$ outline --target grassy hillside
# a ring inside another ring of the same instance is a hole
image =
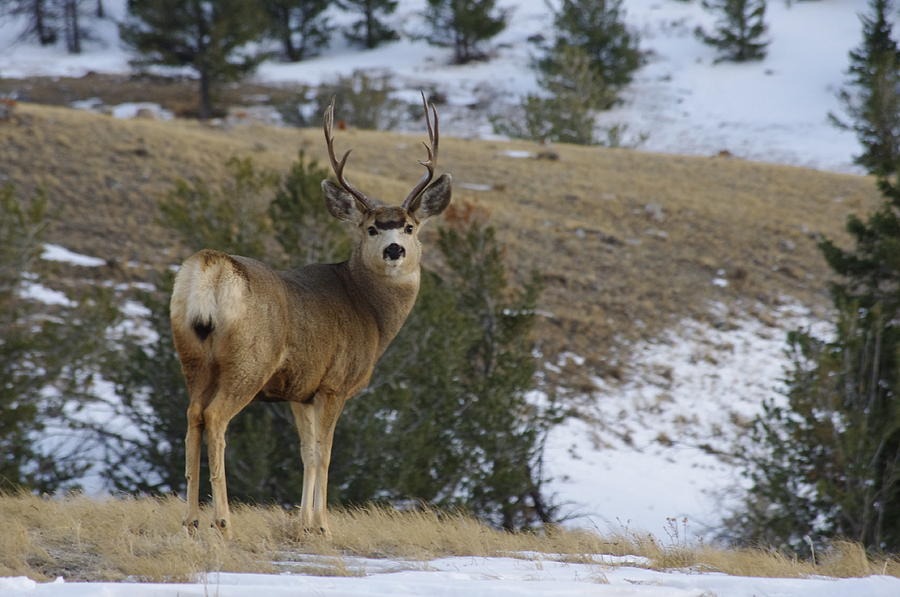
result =
[[[628,345],[618,340],[651,336],[682,317],[707,317],[710,304],[718,302],[765,316],[766,306],[793,300],[820,307],[826,304],[827,269],[814,244],[818,234],[841,239],[847,214],[869,210],[878,198],[872,179],[747,162],[721,157],[684,157],[596,147],[554,146],[558,160],[510,157],[509,149],[537,153],[548,149],[526,142],[503,143],[452,138],[453,130],[444,130],[439,169],[454,173],[454,201],[472,203],[490,212],[515,273],[523,277],[536,268],[547,277],[539,333],[546,354],[567,349],[588,357],[592,369],[602,371],[611,351]],[[0,122],[0,181],[14,182],[21,190],[46,189],[56,217],[49,239],[74,250],[110,259],[109,277],[139,278],[146,271],[140,264],[160,267],[178,262],[190,252],[156,223],[156,203],[177,178],[220,177],[227,157],[251,155],[262,166],[284,170],[301,148],[327,164],[321,130],[274,129],[255,126],[226,129],[187,121],[120,120],[63,108],[20,105],[12,121]],[[381,200],[398,202],[420,176],[421,136],[352,130],[337,132],[337,149],[355,148],[347,169],[356,184]],[[435,260],[437,251],[426,251],[426,262]]]

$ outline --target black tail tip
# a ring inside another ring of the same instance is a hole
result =
[[[213,332],[214,328],[212,321],[195,320],[192,325],[193,330],[201,342],[205,341],[209,335]]]

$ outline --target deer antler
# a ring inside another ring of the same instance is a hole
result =
[[[427,160],[418,162],[427,170],[419,182],[412,190],[402,204],[403,208],[408,210],[418,197],[431,181],[434,175],[438,152],[439,132],[439,127],[438,114],[433,103],[430,105],[433,116],[433,125],[429,113],[429,106],[425,97],[424,92],[422,92],[422,98],[424,109],[427,129],[431,146],[423,142],[427,152]]]
[[[351,185],[343,176],[343,169],[352,149],[348,149],[340,160],[336,159],[333,143],[334,139],[332,134],[334,116],[335,98],[333,98],[324,115],[324,122],[323,127],[329,156],[331,164],[338,181],[343,188],[353,196],[361,207],[366,211],[371,211],[375,209],[374,203],[363,193]]]

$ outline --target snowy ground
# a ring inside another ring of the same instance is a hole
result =
[[[634,347],[629,379],[622,386],[610,386],[597,379],[599,390],[596,402],[583,409],[590,422],[573,419],[552,431],[546,450],[547,468],[554,479],[550,486],[560,501],[569,505],[563,510],[581,515],[569,523],[605,531],[649,532],[662,539],[710,537],[735,505],[744,483],[737,469],[714,454],[733,452],[736,429],[734,421],[749,421],[760,411],[763,400],[777,397],[783,372],[786,331],[812,325],[819,336],[828,331],[800,307],[784,307],[773,313],[777,326],[769,326],[752,317],[729,319],[729,329],[724,330],[687,320],[663,337]]]
[[[624,3],[628,23],[639,32],[649,59],[625,93],[625,104],[601,116],[600,125],[627,124],[628,136],[649,135],[642,150],[709,155],[726,150],[739,157],[845,172],[858,172],[851,159],[860,149],[853,134],[837,130],[827,122],[827,113],[840,111],[834,95],[844,81],[848,50],[860,43],[861,29],[857,14],[865,10],[866,0],[835,0],[827,2],[768,2],[767,17],[771,42],[766,60],[746,64],[714,63],[716,53],[692,34],[697,25],[709,28],[714,19],[697,1],[655,0],[630,0]],[[401,97],[415,99],[417,89],[430,86],[446,94],[449,104],[443,108],[445,134],[455,136],[492,136],[486,112],[502,112],[524,94],[538,90],[530,63],[536,49],[527,38],[547,31],[548,10],[543,0],[500,0],[497,4],[510,11],[510,26],[494,40],[491,61],[462,66],[449,65],[449,51],[409,37],[425,31],[421,16],[424,0],[402,0],[392,20],[405,38],[366,52],[348,46],[339,34],[321,56],[298,63],[265,62],[256,75],[260,81],[315,84],[360,70],[390,73]],[[107,21],[97,25],[83,55],[70,57],[59,48],[41,48],[17,42],[22,25],[8,18],[0,22],[0,76],[57,75],[77,76],[89,72],[128,73],[128,52],[121,46],[114,23]],[[125,4],[120,0],[106,0],[108,11],[114,18],[122,18]],[[347,22],[348,16],[332,8],[334,23]],[[135,110],[122,108],[124,115]]]
[[[900,592],[900,578],[877,576],[858,579],[783,579],[740,577],[692,571],[660,572],[628,566],[611,566],[604,563],[563,563],[551,559],[527,560],[507,558],[455,557],[423,562],[409,562],[344,558],[349,569],[361,576],[343,577],[325,577],[286,573],[282,575],[213,573],[195,583],[162,584],[114,583],[67,583],[59,579],[53,583],[36,583],[26,578],[0,578],[0,593],[5,597],[180,597],[198,596],[241,597],[254,594],[275,597],[300,595],[389,597],[422,596],[436,597],[465,595],[469,597],[540,596],[554,597],[581,596],[610,597],[762,597],[766,596],[815,597],[896,597]]]

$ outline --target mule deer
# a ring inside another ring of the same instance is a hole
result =
[[[215,526],[227,537],[231,534],[224,461],[226,427],[232,418],[254,400],[288,401],[300,436],[303,476],[301,519],[304,528],[329,535],[326,507],[328,473],[335,425],[346,401],[368,385],[375,364],[402,326],[414,304],[419,288],[421,245],[417,235],[423,221],[444,211],[451,199],[451,175],[444,174],[432,182],[438,155],[439,129],[437,109],[422,96],[428,133],[426,173],[399,206],[383,206],[351,185],[343,173],[350,149],[338,160],[333,147],[334,100],[325,112],[324,123],[325,143],[338,184],[326,179],[322,183],[326,206],[331,215],[352,225],[354,240],[350,258],[342,263],[309,265],[289,271],[277,271],[256,260],[205,248],[187,259],[176,276],[170,308],[173,335],[189,394],[186,442],[187,515],[184,522],[191,533],[199,524],[199,470],[202,432],[206,432]]]

